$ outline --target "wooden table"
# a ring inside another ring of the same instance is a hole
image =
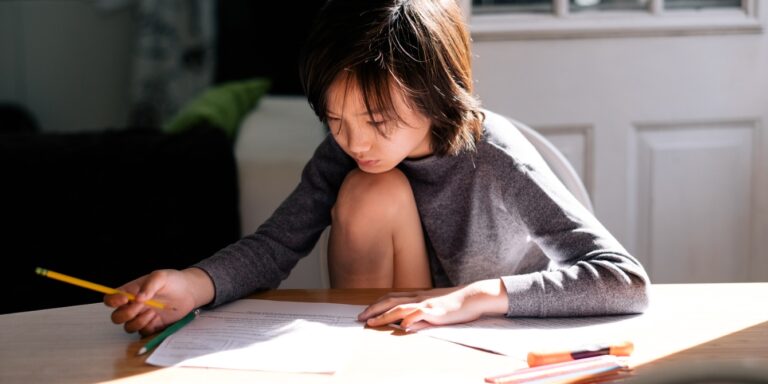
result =
[[[149,339],[141,339],[135,334],[127,334],[109,320],[110,309],[98,303],[78,306],[0,315],[0,383],[85,383],[100,382],[217,383],[240,382],[343,383],[381,382],[386,383],[483,383],[483,377],[524,367],[520,361],[420,335],[399,335],[391,328],[365,329],[363,346],[343,368],[334,374],[294,374],[216,369],[182,368],[159,368],[144,363],[146,356],[136,356],[136,352]],[[652,303],[669,311],[669,321],[635,338],[636,350],[632,358],[633,380],[640,382],[661,382],[658,375],[715,371],[724,372],[735,367],[741,372],[768,376],[762,367],[768,367],[768,283],[741,283],[737,284],[700,284],[656,285],[652,287]],[[367,304],[384,294],[386,290],[365,289],[361,290],[275,290],[251,296],[260,299],[357,304]]]

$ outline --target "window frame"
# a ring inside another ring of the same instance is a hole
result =
[[[466,15],[470,15],[468,23],[474,41],[589,38],[652,36],[716,35],[733,34],[761,34],[764,28],[759,16],[759,0],[742,0],[742,6],[737,9],[720,8],[696,10],[664,10],[664,0],[651,0],[647,11],[586,11],[573,13],[569,12],[568,0],[553,0],[553,13],[485,14],[471,14],[472,0],[458,0]]]

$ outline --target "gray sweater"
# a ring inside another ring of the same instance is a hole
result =
[[[643,268],[601,224],[560,182],[533,147],[508,120],[485,110],[484,134],[475,151],[453,156],[431,156],[416,160],[405,159],[398,167],[410,181],[426,236],[433,282],[436,287],[460,285],[483,279],[502,278],[509,297],[508,316],[530,316],[537,317],[621,314],[642,312],[647,306],[649,280]],[[210,275],[215,285],[214,306],[240,298],[258,290],[277,287],[299,260],[311,251],[323,230],[330,224],[330,212],[343,179],[357,165],[342,150],[329,135],[319,146],[303,171],[300,183],[268,220],[253,233],[196,264]]]

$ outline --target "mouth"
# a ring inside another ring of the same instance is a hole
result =
[[[359,159],[355,159],[359,167],[370,167],[375,165],[380,161],[376,160],[369,160],[371,159],[365,160]]]

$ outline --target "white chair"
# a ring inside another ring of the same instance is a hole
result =
[[[555,174],[572,194],[591,212],[595,212],[594,211],[588,192],[579,175],[561,151],[542,135],[525,124],[513,119],[507,117],[534,146]]]
[[[513,119],[507,117],[530,142],[536,149],[555,174],[572,194],[578,200],[591,212],[595,212],[594,211],[588,192],[579,175],[561,151],[542,135],[525,124]],[[330,282],[327,263],[328,257],[327,253],[330,227],[322,233],[319,243],[321,284],[325,288],[330,287]]]

